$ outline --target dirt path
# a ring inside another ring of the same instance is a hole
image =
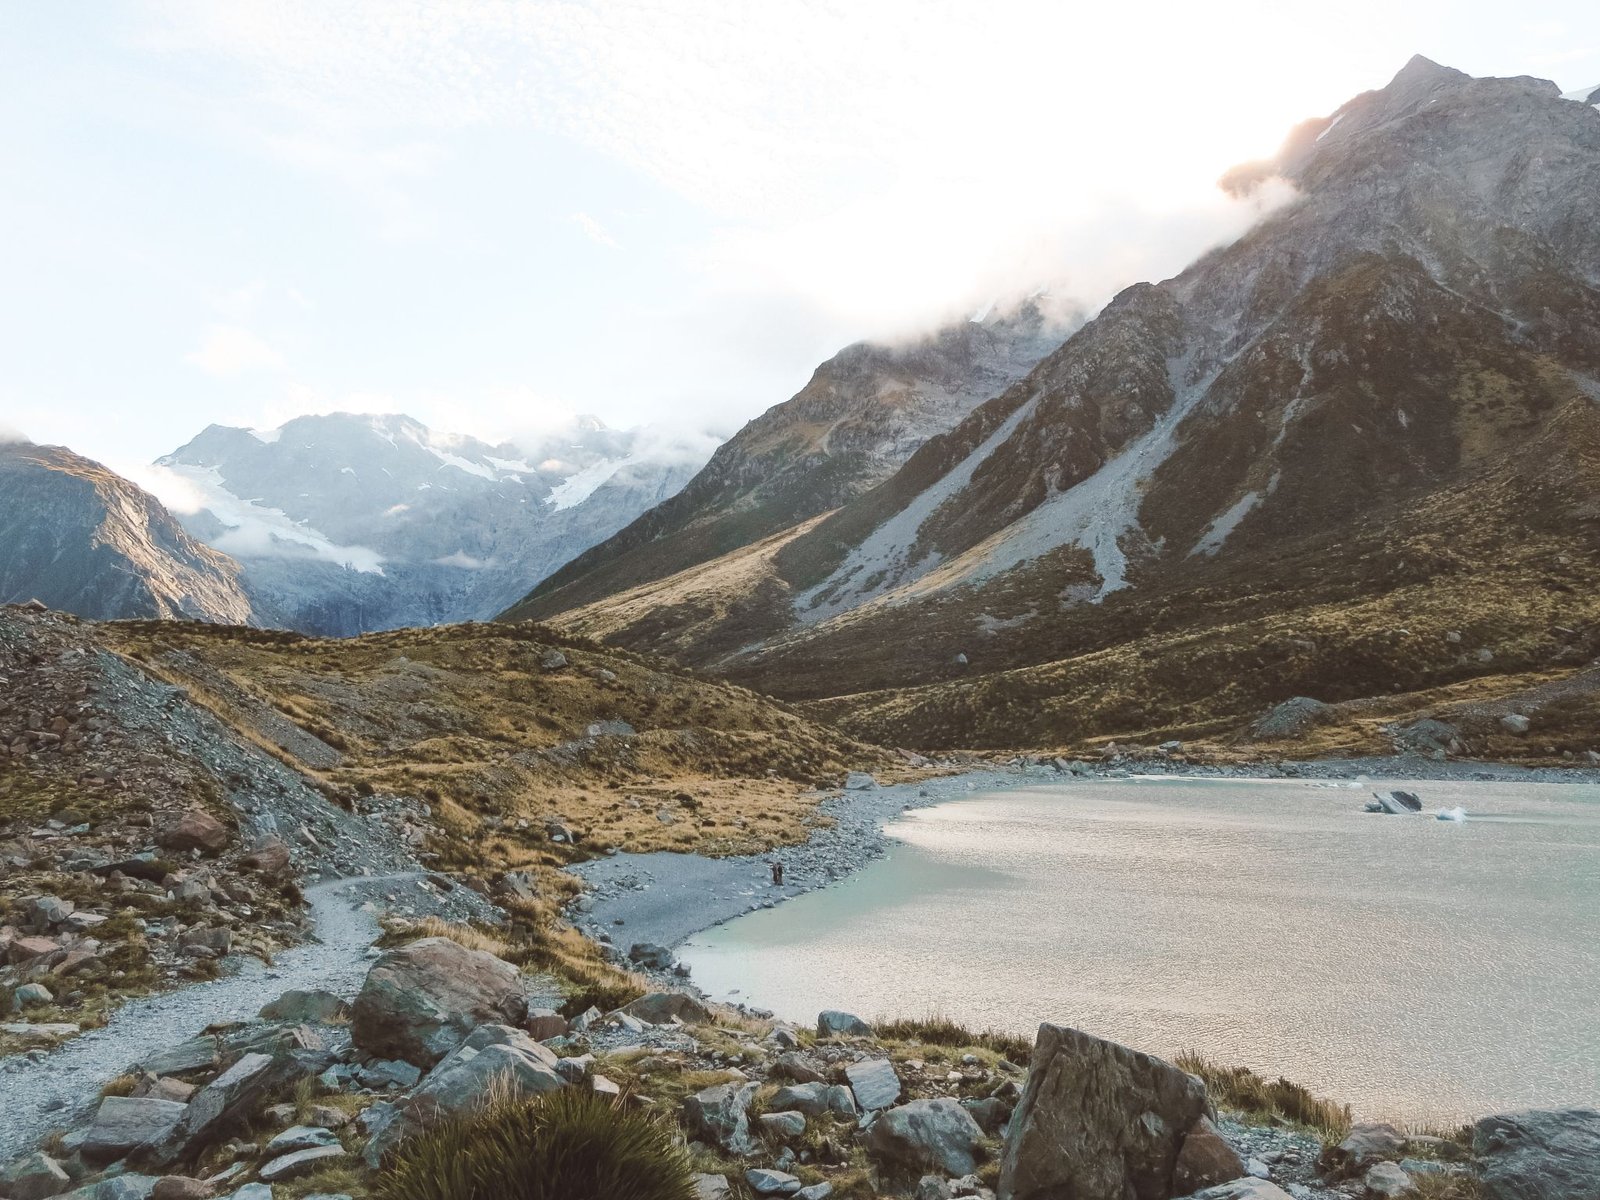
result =
[[[307,894],[315,939],[281,954],[271,968],[255,959],[237,960],[237,971],[212,981],[130,1002],[116,1011],[104,1027],[87,1032],[35,1061],[19,1054],[0,1063],[0,1095],[4,1095],[4,1111],[0,1115],[0,1161],[25,1152],[52,1130],[68,1127],[98,1099],[99,1089],[153,1047],[169,1046],[194,1036],[210,1024],[253,1018],[262,1006],[289,989],[324,989],[350,998],[356,993],[369,965],[367,951],[380,932],[376,913],[360,909],[363,902],[396,884],[422,878],[421,872],[376,877],[357,877],[316,885]]]

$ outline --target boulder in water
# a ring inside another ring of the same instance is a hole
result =
[[[1414,793],[1398,790],[1374,793],[1376,808],[1369,804],[1368,811],[1399,815],[1419,813],[1422,809],[1422,800]]]

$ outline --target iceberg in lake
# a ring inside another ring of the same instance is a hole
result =
[[[1461,806],[1448,809],[1442,810],[1436,814],[1436,819],[1441,821],[1462,822],[1466,820],[1467,816],[1466,812]]]

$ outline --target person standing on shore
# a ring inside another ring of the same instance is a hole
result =
[[[784,864],[780,861],[773,861],[771,868],[772,882],[774,886],[782,886],[784,877]]]

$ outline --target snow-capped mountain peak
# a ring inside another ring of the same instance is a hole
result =
[[[678,490],[704,458],[686,461],[681,446],[664,455],[653,452],[656,439],[610,428],[585,416],[523,443],[490,443],[462,433],[437,431],[404,414],[333,414],[299,417],[269,431],[213,426],[157,464],[171,485],[170,502],[194,534],[245,563],[245,585],[259,593],[259,608],[285,625],[344,634],[392,625],[487,617],[559,565]]]

